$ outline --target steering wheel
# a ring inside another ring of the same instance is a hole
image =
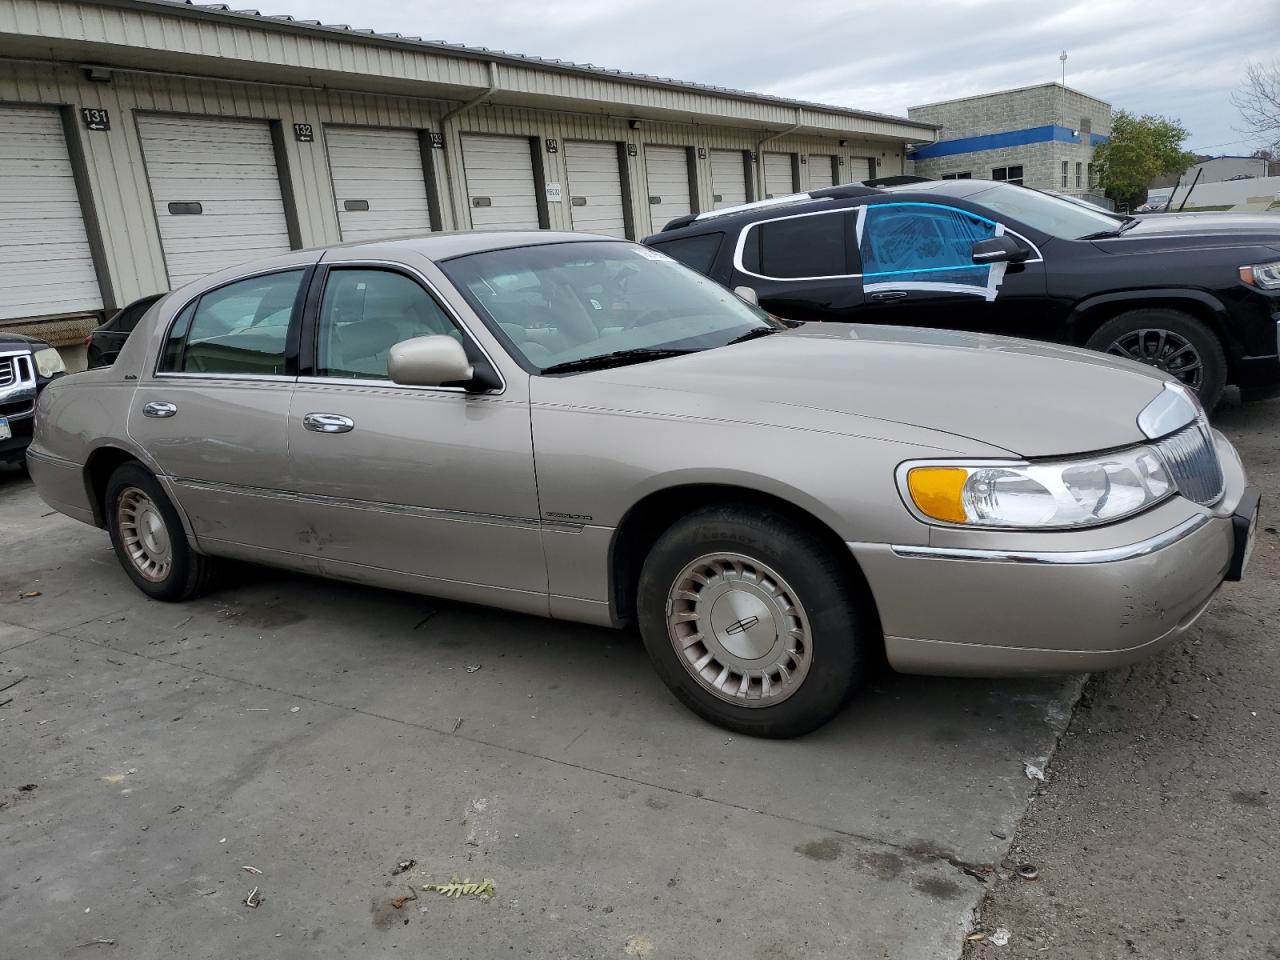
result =
[[[669,319],[669,311],[665,308],[654,308],[647,311],[643,314],[633,323],[632,327],[640,327],[649,325]]]

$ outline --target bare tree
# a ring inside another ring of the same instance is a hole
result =
[[[1249,133],[1256,135],[1270,146],[1280,141],[1280,59],[1269,63],[1251,63],[1247,66],[1244,82],[1231,96],[1231,102],[1239,111]]]

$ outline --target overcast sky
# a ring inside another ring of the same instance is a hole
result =
[[[1191,131],[1190,148],[1206,153],[1247,153],[1252,147],[1228,98],[1249,61],[1280,57],[1280,0],[1059,0],[1051,4],[1029,0],[744,0],[546,0],[522,3],[505,0],[438,0],[414,5],[399,0],[255,0],[265,13],[286,13],[313,19],[726,86],[901,115],[909,105],[1060,79],[1058,53],[1067,50],[1067,84],[1132,112],[1154,112],[1176,117]]]

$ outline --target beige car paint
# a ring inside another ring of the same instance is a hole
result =
[[[324,261],[396,263],[431,286],[499,372],[504,385],[484,394],[377,382],[330,383],[155,375],[154,368],[169,322],[200,291],[249,273],[245,268],[224,271],[164,298],[147,314],[113,366],[64,378],[42,394],[30,464],[40,492],[53,507],[84,521],[99,521],[85,473],[97,456],[132,455],[156,472],[183,514],[195,549],[390,587],[597,623],[614,623],[610,566],[614,532],[643,498],[686,486],[740,487],[779,497],[811,513],[848,543],[873,588],[892,662],[914,671],[991,673],[1094,668],[1166,640],[1196,615],[1221,582],[1231,514],[1245,484],[1237,457],[1218,437],[1228,492],[1211,510],[1177,497],[1128,521],[1072,532],[989,532],[926,526],[906,511],[893,480],[898,464],[915,458],[1068,455],[1140,442],[1136,414],[1163,389],[1165,377],[1147,368],[1064,347],[941,331],[816,325],[704,353],[570,376],[530,376],[507,352],[432,261],[498,247],[599,238],[545,234],[462,234],[296,253],[255,265],[253,272]],[[910,558],[893,547],[939,544],[1047,551],[1086,551],[1141,542],[1190,517],[1207,520],[1194,534],[1136,561],[1058,566]],[[358,425],[351,433],[328,435],[301,431],[300,418],[313,411],[347,416]],[[179,406],[172,419],[141,422],[140,406],[156,398]]]

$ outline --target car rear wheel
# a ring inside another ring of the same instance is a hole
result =
[[[1214,332],[1194,317],[1173,309],[1152,307],[1132,310],[1119,315],[1104,323],[1086,342],[1088,348],[1138,361],[1163,370],[1197,393],[1204,408],[1211,411],[1220,400],[1226,378],[1227,364],[1222,344]]]
[[[871,634],[859,587],[850,575],[849,563],[819,536],[780,513],[765,509],[727,506],[698,509],[661,534],[642,566],[637,599],[639,624],[648,653],[660,677],[684,704],[707,720],[733,731],[762,737],[783,738],[801,735],[821,726],[837,713],[866,670]]]
[[[165,601],[182,601],[198,595],[210,585],[217,569],[216,561],[191,550],[177,511],[154,475],[139,463],[126,463],[117,468],[108,480],[104,500],[105,514],[113,547],[123,568],[140,590],[153,599]]]

